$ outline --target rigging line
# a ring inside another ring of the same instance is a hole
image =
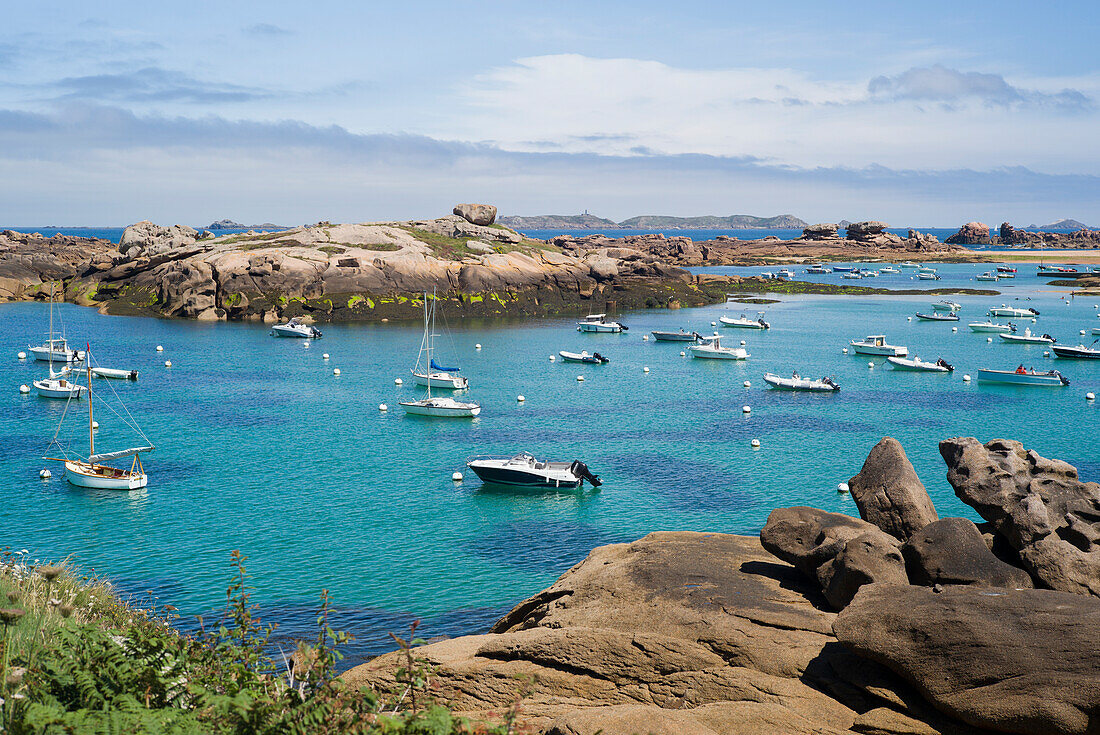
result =
[[[109,403],[102,403],[101,405],[109,410],[148,443],[152,444],[151,441],[139,427],[136,420],[129,411],[109,379],[103,378],[111,390],[122,409],[127,413],[125,418]],[[89,349],[86,359],[92,367],[99,366],[98,363],[93,364],[93,359]]]

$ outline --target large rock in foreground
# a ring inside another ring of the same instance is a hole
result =
[[[1095,640],[1100,621],[1100,600],[1048,590],[992,590],[973,587],[948,587],[938,594],[925,587],[876,585],[864,588],[838,617],[833,628],[839,641],[858,654],[888,667],[914,685],[939,710],[973,725],[1004,732],[1038,735],[1087,735],[1100,732],[1100,649]]]
[[[119,252],[132,258],[143,255],[154,256],[191,245],[197,240],[199,232],[185,225],[160,226],[146,220],[126,227],[119,241]]]
[[[1025,448],[1018,441],[995,440],[983,445],[975,438],[954,438],[940,442],[940,452],[948,467],[947,478],[959,498],[971,506],[997,530],[1019,553],[1022,562],[1035,579],[1054,589],[1081,594],[1100,595],[1100,484],[1081,482],[1074,467],[1065,462],[1045,458]]]
[[[913,535],[902,549],[910,579],[914,584],[930,585],[938,584],[975,585],[1014,588],[1034,588],[1032,580],[1025,571],[1001,560],[990,549],[976,525],[965,518],[946,518],[929,524]]]
[[[908,540],[911,535],[938,518],[935,507],[899,442],[891,437],[885,437],[876,444],[869,454],[860,472],[849,480],[850,491],[862,518],[902,541]]]

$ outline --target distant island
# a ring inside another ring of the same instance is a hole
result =
[[[1070,230],[1093,229],[1083,223],[1074,219],[1067,218],[1048,224],[1040,226],[1030,224],[1029,229],[1058,230]]]
[[[255,229],[282,230],[289,229],[285,226],[269,223],[249,225],[241,224],[229,219],[224,219],[215,222],[202,229],[214,231],[218,230],[239,229]]]
[[[807,222],[788,214],[770,217],[746,215],[683,217],[651,215],[636,216],[618,223],[586,213],[577,215],[506,216],[498,219],[499,223],[514,229],[726,229],[801,229],[809,226]]]

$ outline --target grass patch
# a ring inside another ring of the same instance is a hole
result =
[[[428,232],[414,227],[404,226],[400,228],[411,234],[414,238],[428,246],[432,253],[438,257],[451,260],[459,260],[463,258],[482,254],[469,248],[466,244],[466,239],[460,239]]]
[[[325,245],[318,248],[321,251],[334,255],[338,254],[342,254],[346,252],[346,248],[341,247],[332,245]]]

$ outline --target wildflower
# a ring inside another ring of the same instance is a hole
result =
[[[25,611],[20,608],[0,608],[0,621],[8,625],[14,624],[25,615]]]
[[[51,598],[48,602],[49,606],[56,608],[61,604],[61,600],[57,598]]]
[[[44,565],[37,568],[38,573],[48,582],[53,582],[56,578],[60,576],[63,571],[63,567],[59,566],[52,566]]]

